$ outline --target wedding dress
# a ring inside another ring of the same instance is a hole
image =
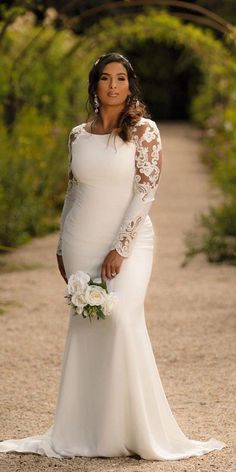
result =
[[[100,277],[103,260],[112,248],[124,257],[119,274],[108,282],[108,287],[118,295],[118,302],[112,314],[104,320],[94,318],[91,322],[80,315],[73,316],[72,307],[68,308],[69,320],[54,422],[45,434],[18,439],[0,441],[0,452],[12,451],[36,453],[50,457],[101,456],[108,457],[137,455],[146,460],[175,460],[204,454],[217,449],[222,449],[226,444],[213,438],[206,441],[195,440],[187,438],[175,420],[164,391],[155,360],[145,321],[144,304],[145,295],[151,272],[155,237],[151,220],[148,214],[159,184],[161,169],[160,162],[161,140],[159,130],[154,121],[148,118],[140,118],[132,131],[131,141],[126,143],[118,136],[111,134],[99,135],[88,132],[83,123],[73,128],[69,137],[69,148],[68,185],[62,213],[57,253],[62,255],[67,277],[78,270],[87,271],[92,278]]]

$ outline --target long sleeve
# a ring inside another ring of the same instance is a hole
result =
[[[159,184],[162,164],[162,149],[160,133],[156,123],[150,119],[141,118],[141,120],[135,125],[133,138],[136,146],[135,165],[134,191],[132,199],[126,211],[117,235],[113,243],[113,247],[118,253],[124,257],[130,256],[138,233],[148,214],[152,204],[155,199],[155,195]]]
[[[75,194],[78,183],[74,177],[72,171],[71,167],[72,155],[72,144],[75,139],[77,135],[75,128],[73,128],[69,135],[68,144],[68,181],[67,188],[65,194],[64,202],[61,215],[60,223],[59,238],[57,246],[56,254],[62,255],[62,239],[63,227],[65,219],[72,206],[75,199]]]

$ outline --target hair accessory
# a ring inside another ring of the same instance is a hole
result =
[[[120,58],[121,58],[128,64],[129,64],[130,69],[134,72],[134,70],[130,62],[126,57],[121,54],[118,54]],[[108,55],[106,54],[101,55],[95,62],[94,65],[95,66],[106,56]]]
[[[95,66],[107,55],[104,54],[102,55],[95,61],[94,66]]]

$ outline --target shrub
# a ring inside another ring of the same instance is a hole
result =
[[[75,41],[75,37],[68,31],[58,32],[49,27],[41,30],[35,26],[33,16],[31,21],[24,22],[22,17],[20,30],[12,25],[1,44],[0,58],[3,65],[0,69],[0,94],[1,98],[0,119],[0,129],[1,133],[0,148],[1,159],[0,164],[0,249],[15,247],[29,240],[32,236],[41,235],[58,228],[58,211],[62,205],[66,185],[67,169],[67,137],[69,129],[79,117],[80,94],[75,91],[80,89],[80,77],[75,57],[69,57],[68,60],[63,60]]]
[[[201,223],[204,234],[195,252],[199,249],[207,253],[209,260],[220,260],[235,261],[235,244],[236,230],[234,222],[236,218],[236,155],[236,111],[236,59],[220,40],[216,39],[211,31],[188,24],[184,24],[178,19],[152,8],[147,8],[145,12],[130,19],[124,16],[113,19],[106,18],[86,32],[85,36],[75,37],[70,31],[55,31],[50,25],[41,29],[35,25],[33,15],[26,23],[21,18],[21,27],[12,26],[1,42],[0,96],[1,100],[0,119],[1,134],[0,151],[2,158],[0,166],[0,243],[11,246],[21,244],[31,236],[38,235],[55,228],[57,210],[61,208],[65,187],[67,161],[65,157],[68,130],[84,118],[86,97],[87,73],[97,56],[107,51],[127,49],[136,43],[141,47],[150,38],[172,47],[182,48],[201,71],[202,83],[192,103],[191,112],[193,120],[204,131],[204,144],[202,158],[209,166],[213,182],[218,185],[222,193],[221,206],[211,209],[208,215],[202,215]]]

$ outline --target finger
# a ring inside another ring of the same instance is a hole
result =
[[[112,278],[111,274],[112,270],[111,272],[111,266],[107,264],[106,267],[106,273],[108,278],[111,279]]]
[[[115,265],[111,266],[111,273],[112,278],[116,277],[114,276],[112,276],[112,274],[118,275],[117,274],[117,270],[115,266],[113,266]]]

